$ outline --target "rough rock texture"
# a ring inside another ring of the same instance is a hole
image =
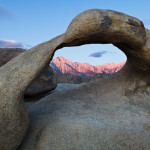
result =
[[[82,86],[82,84],[77,84],[63,83],[58,83],[56,89],[53,90],[39,95],[31,97],[31,96],[28,97],[27,95],[25,98],[25,105],[28,110],[29,108],[30,107],[38,101],[36,100],[39,100],[49,95],[57,92],[64,91],[77,88],[78,87]]]
[[[57,86],[56,78],[53,73],[52,68],[48,66],[42,75],[39,76],[36,80],[31,83],[31,84],[27,89],[25,93],[25,95],[29,96],[33,96],[38,95],[42,93],[44,93],[55,89]]]
[[[25,49],[19,48],[0,48],[0,68],[2,66],[15,57],[26,51]]]
[[[1,128],[0,137],[0,149],[5,150],[14,150],[19,146],[23,139],[29,126],[29,119],[25,107],[23,103],[23,99],[25,92],[27,88],[32,82],[37,77],[46,69],[49,64],[51,56],[52,56],[54,51],[59,44],[62,43],[62,36],[60,36],[52,40],[39,45],[21,54],[17,57],[14,58],[0,68],[0,102],[0,130]]]
[[[56,82],[56,78],[53,76],[53,72],[51,68],[52,67],[47,67],[46,71],[45,69],[44,72],[44,73],[34,80],[31,84],[27,89],[25,93],[25,95],[32,96],[38,95],[45,92],[50,91],[56,88],[57,84]],[[26,50],[19,48],[0,48],[0,67],[2,66],[15,57],[26,51]]]
[[[133,150],[149,150],[150,148],[150,89],[150,41],[150,31],[144,28],[143,23],[136,18],[117,12],[109,10],[92,9],[84,12],[78,15],[71,23],[65,33],[47,42],[41,44],[27,51],[0,68],[0,95],[1,99],[0,103],[0,129],[4,129],[0,133],[0,149],[15,149],[20,143],[22,139],[24,139],[19,149],[22,150],[57,150],[64,149],[93,150],[97,149],[122,150],[132,149]],[[24,136],[28,125],[27,114],[22,103],[22,97],[26,88],[32,81],[47,65],[51,59],[56,49],[66,46],[78,46],[84,44],[90,44],[93,43],[112,43],[123,51],[127,57],[127,62],[123,69],[106,79],[86,84],[76,89],[52,94],[39,101],[27,110],[30,118],[30,126],[25,138]]]

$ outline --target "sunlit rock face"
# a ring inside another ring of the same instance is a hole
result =
[[[150,31],[146,29],[141,21],[135,18],[122,13],[109,10],[104,10],[94,9],[83,12],[73,19],[65,33],[49,41],[32,48],[7,64],[0,68],[0,79],[0,94],[1,98],[0,113],[0,128],[5,130],[1,133],[0,131],[0,149],[16,149],[21,142],[20,150],[38,149],[48,150],[53,149],[57,150],[64,149],[92,150],[99,149],[117,150],[122,149],[139,149],[150,150],[150,104],[149,100],[150,88],[150,79],[149,75],[150,69]],[[55,93],[40,100],[28,109],[28,113],[24,109],[21,99],[27,87],[32,81],[37,76],[42,72],[52,58],[53,55],[56,50],[66,46],[77,46],[85,44],[92,44],[95,43],[111,43],[122,50],[127,55],[127,62],[123,68],[119,72],[112,75],[105,79],[82,85],[81,87],[63,92]],[[29,124],[27,120],[27,114],[29,115],[30,120],[30,124],[27,134],[26,132]],[[10,127],[7,126],[9,120]],[[13,140],[17,138],[18,140]]]

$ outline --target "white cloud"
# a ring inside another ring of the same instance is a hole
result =
[[[0,40],[0,48],[29,48],[30,46],[25,43],[21,42],[17,42],[13,40]]]

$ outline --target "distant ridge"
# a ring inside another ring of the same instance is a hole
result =
[[[96,75],[96,74],[105,72],[106,73],[113,73],[118,71],[124,66],[125,62],[126,61],[124,61],[119,64],[115,64],[114,62],[101,65],[99,65],[93,66],[87,63],[71,62],[71,61],[67,59],[62,56],[56,58],[51,61],[50,65],[55,73],[63,73],[61,74],[69,73],[75,75],[92,76]]]

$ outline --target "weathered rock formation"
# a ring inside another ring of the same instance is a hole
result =
[[[71,23],[65,33],[47,42],[41,44],[35,47],[15,58],[0,68],[0,95],[1,99],[0,103],[0,149],[16,149],[24,137],[20,150],[32,150],[69,149],[87,150],[102,149],[127,149],[139,149],[150,150],[150,85],[150,78],[149,74],[150,70],[150,31],[144,28],[143,23],[136,18],[117,12],[109,10],[92,9],[84,12],[78,15]],[[56,93],[42,99],[28,109],[30,121],[30,126],[26,135],[28,124],[28,118],[22,100],[25,90],[32,81],[48,64],[56,50],[65,46],[78,46],[84,44],[90,44],[92,43],[112,43],[123,51],[127,56],[127,62],[123,69],[106,79],[86,84],[81,87],[72,90]]]
[[[57,84],[56,82],[56,78],[54,77],[52,69],[49,66],[46,68],[47,69],[43,71],[44,73],[35,79],[27,89],[25,93],[25,95],[32,96],[38,95],[45,92],[50,91],[56,88]],[[19,48],[0,48],[0,67],[2,66],[15,57],[26,51],[26,50]]]
[[[45,71],[44,69],[44,73],[34,80],[31,84],[27,89],[25,92],[25,95],[29,96],[33,96],[41,94],[55,89],[57,86],[56,78],[53,73],[52,68],[48,66],[46,69]]]
[[[61,36],[52,40],[39,45],[35,47],[30,50],[23,53],[11,60],[0,68],[0,123],[0,130],[1,128],[0,137],[0,149],[5,150],[9,149],[13,150],[17,148],[20,144],[24,137],[29,126],[29,120],[27,112],[26,112],[24,104],[23,99],[25,92],[28,87],[36,77],[38,77],[47,67],[48,66],[53,53],[56,48],[61,42],[62,36]]]
[[[0,48],[0,67],[4,65],[9,61],[15,57],[26,51],[25,49],[19,48]]]

